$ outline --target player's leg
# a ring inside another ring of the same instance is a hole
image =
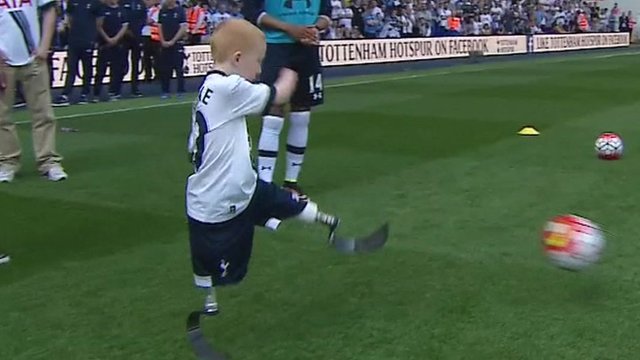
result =
[[[159,52],[158,67],[160,80],[161,84],[162,98],[169,98],[170,86],[170,80],[172,71],[171,66],[171,53],[169,48],[161,48]]]
[[[128,66],[128,56],[129,52],[125,45],[120,44],[113,46],[112,51],[113,51],[112,55],[111,68],[112,72],[111,81],[112,86],[113,84],[112,93],[112,100],[116,100],[121,97],[122,85],[123,80],[125,71]]]
[[[32,115],[32,127],[33,145],[38,171],[52,181],[58,181],[66,179],[68,176],[61,166],[62,156],[56,152],[56,123],[51,101],[48,71],[46,64],[36,60],[30,64],[19,69],[19,79],[23,84],[27,105]]]
[[[80,98],[78,104],[84,104],[88,103],[88,98],[91,88],[91,83],[93,72],[93,49],[89,47],[82,49],[80,57],[82,64],[83,73],[82,76],[82,90]]]
[[[214,287],[237,284],[243,280],[247,273],[252,251],[254,227],[249,216],[249,212],[245,212],[226,222],[215,224],[203,223],[190,218],[188,220],[192,266],[195,286],[208,292],[205,304],[205,312],[214,313],[219,309],[215,297]]]
[[[255,225],[268,227],[272,229],[278,228],[279,220],[294,218],[306,223],[317,223],[328,227],[331,236],[339,224],[339,218],[333,215],[324,212],[319,209],[317,204],[311,201],[303,200],[293,192],[282,188],[272,183],[268,183],[259,179],[251,206],[253,211],[252,216]]]
[[[150,36],[143,36],[143,47],[142,64],[144,72],[144,81],[149,83],[152,79],[152,71],[153,67],[152,56],[152,42]]]
[[[0,264],[4,264],[9,262],[10,260],[10,259],[9,255],[4,253],[0,253]]]
[[[131,63],[131,94],[135,97],[141,97],[142,95],[139,89],[139,80],[141,52],[142,48],[141,39],[135,36],[130,39]]]
[[[98,50],[96,68],[96,72],[94,86],[94,93],[93,102],[99,101],[103,84],[103,81],[105,76],[108,63],[108,59],[107,58],[108,52],[105,46],[101,46]]]
[[[16,78],[16,68],[8,66],[0,69],[0,76],[4,77],[5,89],[0,91],[0,182],[9,182],[13,181],[15,174],[19,169],[21,153],[21,148],[15,125],[10,118],[10,113],[14,105]]]
[[[281,106],[275,106],[267,110],[267,112],[263,117],[262,128],[258,145],[258,172],[259,178],[266,182],[272,182],[278,154],[280,134],[284,125],[284,108]],[[262,70],[261,81],[272,86],[277,79],[280,71],[287,63],[291,46],[290,44],[268,44]]]
[[[297,89],[292,98],[287,139],[287,146],[286,169],[284,187],[296,192],[304,198],[306,196],[299,185],[298,181],[302,167],[307,146],[309,133],[309,127],[311,116],[311,108],[322,104],[324,100],[322,71],[317,48],[298,45],[296,52],[296,67],[299,73],[299,80]]]
[[[184,66],[184,49],[182,45],[176,45],[176,49],[174,55],[174,67],[176,75],[177,87],[177,91],[178,97],[182,97],[184,95],[185,91]]]

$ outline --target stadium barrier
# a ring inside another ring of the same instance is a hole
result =
[[[630,35],[626,33],[590,33],[586,34],[565,34],[522,36],[517,35],[511,36],[413,38],[397,39],[347,40],[339,40],[321,41],[320,52],[322,64],[327,67],[419,61],[427,60],[464,58],[480,54],[484,56],[496,56],[608,48],[625,47],[630,46]],[[185,77],[197,77],[205,75],[213,66],[209,46],[205,45],[185,46]],[[55,51],[52,56],[53,89],[63,87],[67,76],[66,51]],[[123,81],[128,82],[131,78],[130,65]],[[81,84],[81,74],[75,81],[76,86]],[[109,83],[108,74],[104,82]],[[97,50],[94,54],[94,64],[96,58]]]

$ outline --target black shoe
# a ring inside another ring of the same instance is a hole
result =
[[[82,104],[82,105],[90,103],[89,102],[88,95],[84,94],[82,94],[79,98],[78,104]]]
[[[8,263],[10,261],[10,257],[6,254],[0,253],[0,264]]]
[[[69,106],[70,104],[69,99],[67,95],[61,94],[63,95],[59,95],[52,103],[52,106],[55,107],[62,107]]]
[[[297,182],[288,181],[284,181],[283,188],[290,191],[298,196],[298,199],[302,201],[307,201],[309,198],[303,191],[301,187],[299,186]]]

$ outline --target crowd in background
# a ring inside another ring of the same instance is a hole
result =
[[[636,20],[630,11],[623,11],[617,4],[611,9],[598,7],[597,3],[577,0],[378,0],[331,0],[333,25],[326,35],[326,39],[379,38],[492,35],[511,34],[522,35],[548,33],[606,32],[632,31],[636,24]]]
[[[616,3],[611,9],[599,7],[596,2],[575,0],[330,0],[332,25],[323,35],[324,39],[386,38],[475,35],[562,33],[591,32],[632,32],[636,25],[636,19],[631,12],[620,8]],[[190,21],[190,35],[188,43],[207,43],[208,37],[219,24],[228,18],[242,18],[242,0],[215,0],[201,1],[185,0],[179,2],[187,10]],[[58,24],[58,34],[55,45],[57,49],[63,49],[65,45],[65,21],[64,14],[65,0],[61,5],[61,13]]]
[[[636,26],[636,20],[631,11],[625,11],[616,4],[611,8],[601,8],[596,1],[564,0],[330,0],[332,25],[322,35],[325,40],[342,39],[419,37],[519,34],[602,32],[632,32]],[[186,36],[180,41],[181,45],[208,43],[209,36],[221,22],[231,18],[242,18],[243,0],[178,0],[178,6],[184,8],[188,29]],[[144,81],[151,81],[158,72],[158,52],[161,47],[157,29],[158,12],[164,0],[119,0],[119,4],[140,2],[146,14],[147,19],[139,34],[131,34],[132,38],[140,39],[142,46],[139,51]],[[68,50],[68,35],[71,25],[66,15],[68,6],[74,0],[59,0],[59,14],[53,50]],[[110,0],[88,0],[98,3]],[[129,54],[125,51],[122,56],[129,58]],[[21,104],[21,93],[16,97]],[[67,104],[66,97],[62,103]]]

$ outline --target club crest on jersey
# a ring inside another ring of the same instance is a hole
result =
[[[0,0],[0,7],[3,8],[9,9],[14,8],[19,8],[23,6],[33,6],[32,1],[30,0]]]

